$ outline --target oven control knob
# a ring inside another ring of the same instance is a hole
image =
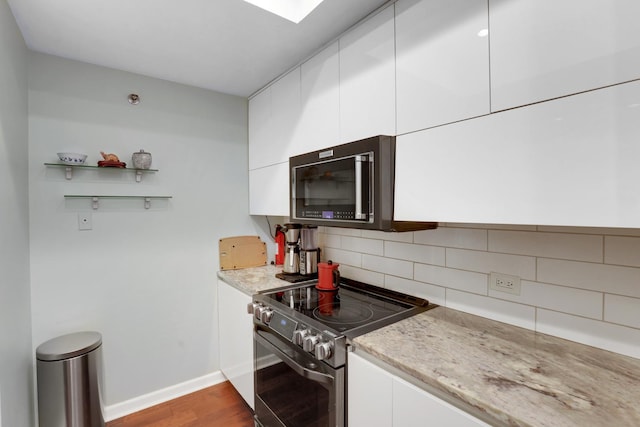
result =
[[[307,329],[299,329],[294,331],[293,336],[293,342],[298,345],[301,346],[303,345],[303,341],[305,337],[309,335],[310,331]]]
[[[262,313],[269,309],[268,308],[268,307],[261,305],[263,304],[258,304],[254,310],[254,315],[257,320],[262,320]]]
[[[259,305],[260,304],[255,302],[251,302],[247,304],[247,313],[253,315],[256,309]]]
[[[311,352],[312,350],[313,352],[316,345],[319,341],[320,337],[316,335],[308,335],[303,338],[303,344],[302,346],[304,351]]]
[[[315,355],[316,359],[321,360],[326,360],[330,358],[331,359],[333,346],[331,342],[321,342],[315,346]]]
[[[268,324],[270,322],[274,312],[269,308],[267,307],[265,310],[261,311],[261,320],[266,324]]]

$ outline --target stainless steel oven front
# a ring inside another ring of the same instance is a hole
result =
[[[345,367],[334,368],[317,360],[310,354],[272,330],[257,326],[254,330],[254,358],[255,416],[256,426],[273,427],[342,427],[345,423],[344,403],[345,399]],[[286,323],[288,319],[281,319],[282,324]]]

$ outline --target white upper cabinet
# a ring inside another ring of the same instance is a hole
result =
[[[254,215],[289,216],[289,165],[288,161],[282,163],[252,170],[249,171],[249,214]]]
[[[398,137],[396,162],[395,220],[614,227],[640,228],[640,85],[638,81],[575,95]]]
[[[488,28],[488,9],[487,0],[400,0],[395,4],[396,14],[396,68],[397,90],[397,133],[401,134],[490,113],[489,85],[489,42],[486,32]]]
[[[262,91],[249,100],[248,113],[249,165],[249,170],[268,165],[270,161],[273,162],[276,153],[269,153],[269,158],[264,158],[263,153],[268,152],[269,147],[273,133],[272,110],[272,99],[271,88],[267,87]]]
[[[337,145],[339,138],[339,65],[338,42],[335,42],[301,65],[301,97],[299,126],[295,133],[294,152],[291,154],[300,154],[330,146]]]
[[[272,96],[272,102],[273,140],[270,149],[275,149],[281,152],[277,159],[278,162],[287,161],[295,150],[294,147],[295,136],[300,115],[300,68],[297,67],[282,78],[277,81],[271,86]]]
[[[381,134],[388,135],[395,135],[395,75],[394,18],[394,9],[391,5],[339,39],[340,136],[340,143],[345,143]]]
[[[640,78],[640,26],[637,21],[640,16],[640,1],[634,0],[605,1],[601,0],[573,0],[551,1],[529,0],[490,0],[490,20],[492,111],[514,107]]]
[[[258,94],[249,101],[249,169],[255,169],[287,161],[293,150],[294,136],[300,111],[300,69],[296,68]]]

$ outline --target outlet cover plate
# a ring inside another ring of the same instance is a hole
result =
[[[87,230],[92,230],[92,217],[91,212],[88,212],[84,213],[78,213],[78,229],[82,231]]]
[[[520,277],[495,272],[491,272],[489,276],[489,289],[501,292],[509,293],[515,295],[521,295],[521,281]]]

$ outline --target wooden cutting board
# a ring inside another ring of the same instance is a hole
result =
[[[259,236],[237,236],[233,237],[223,238],[219,240],[219,248],[220,270],[232,270],[253,267],[263,266],[267,264],[267,254],[266,243],[262,242]]]

